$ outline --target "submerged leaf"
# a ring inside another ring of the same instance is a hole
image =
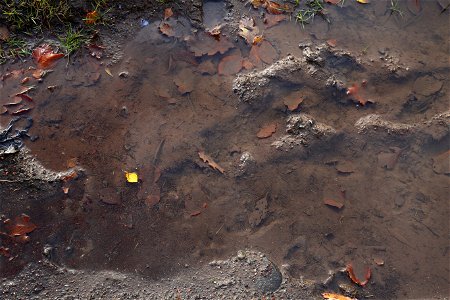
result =
[[[203,32],[192,38],[188,39],[187,44],[188,42],[189,49],[193,52],[196,57],[199,57],[205,55],[211,56],[218,53],[223,54],[230,49],[235,47],[232,42],[229,41],[225,36],[221,35],[218,38],[209,34],[205,32]]]
[[[277,15],[267,14],[264,19],[263,23],[264,23],[266,28],[269,28],[274,26],[286,19],[286,16],[284,15]]]
[[[328,293],[324,292],[326,293],[322,293],[322,295],[324,299],[335,300],[354,300],[351,298],[340,294],[332,293]]]
[[[166,20],[170,18],[172,15],[173,17],[173,12],[171,8],[166,8],[164,11],[164,20]]]
[[[212,168],[215,170],[216,170],[223,174],[225,171],[222,167],[217,164],[211,157],[205,154],[205,152],[201,151],[197,153],[198,154],[201,160],[206,163]]]
[[[225,75],[233,75],[237,73],[242,69],[242,66],[243,60],[241,55],[239,51],[238,53],[230,55],[225,57],[219,62],[218,67],[218,74]]]
[[[271,123],[261,128],[257,134],[257,137],[261,139],[267,138],[273,135],[274,132],[275,134],[277,127],[277,123]]]
[[[298,109],[299,105],[303,102],[303,98],[299,97],[295,97],[297,98],[293,98],[284,100],[284,103],[290,111],[294,111],[294,110]]]

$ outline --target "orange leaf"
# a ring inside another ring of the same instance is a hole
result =
[[[173,17],[173,12],[171,8],[166,8],[164,12],[164,20],[166,20],[170,18],[172,15]]]
[[[303,101],[303,98],[297,97],[299,98],[286,99],[284,102],[284,103],[290,111],[292,111],[296,110]]]
[[[89,12],[86,14],[85,21],[86,24],[91,25],[95,24],[98,20],[99,19],[99,15],[97,11],[95,10],[90,12]]]
[[[337,40],[335,39],[330,39],[325,42],[331,47],[336,47],[337,43]]]
[[[206,163],[212,168],[219,171],[219,172],[223,174],[225,171],[222,167],[217,164],[212,158],[207,155],[202,151],[201,150],[198,154],[201,160]]]
[[[364,281],[360,281],[356,276],[354,272],[353,267],[351,264],[347,264],[346,269],[347,272],[350,279],[355,283],[361,286],[365,286],[368,282],[371,276],[371,271],[370,267],[368,267],[365,275],[365,279]]]
[[[173,37],[175,34],[174,30],[173,30],[172,26],[167,23],[164,22],[160,24],[159,29],[163,34],[169,37]]]
[[[324,292],[326,293],[322,293],[322,297],[323,295],[324,299],[335,300],[353,300],[353,299],[343,295],[334,293],[328,293]]]
[[[32,55],[38,64],[39,67],[44,68],[48,67],[51,63],[60,58],[64,57],[64,54],[58,53],[54,53],[50,45],[46,44],[44,44],[34,49]]]
[[[33,231],[38,227],[30,221],[30,217],[26,214],[22,214],[22,215],[16,217],[14,223],[8,226],[9,228],[9,234],[12,236],[18,236],[25,235]]]
[[[257,133],[257,137],[261,139],[267,138],[273,135],[273,133],[275,133],[277,128],[277,124],[275,123],[271,123],[261,128],[259,132]]]
[[[195,57],[199,57],[204,55],[208,55],[210,56],[214,55],[218,53],[223,54],[230,49],[235,47],[233,43],[229,41],[226,37],[221,35],[219,36],[213,36],[205,32],[201,32],[194,38],[187,40],[190,51],[194,52]]]
[[[326,204],[326,205],[340,209],[344,206],[344,204],[335,200],[327,198],[325,199],[324,200],[324,204]]]

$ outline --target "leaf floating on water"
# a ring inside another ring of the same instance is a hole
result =
[[[355,102],[361,105],[361,106],[365,106],[368,103],[373,103],[373,101],[369,100],[367,100],[360,95],[360,87],[359,88],[358,84],[354,83],[351,87],[347,88],[347,90],[346,94]],[[360,86],[366,86],[368,84],[366,83]]]
[[[355,0],[359,3],[364,4],[368,4],[371,2],[368,0]]]
[[[295,111],[303,101],[303,98],[299,97],[295,97],[297,98],[288,99],[284,100],[284,103],[290,111]]]
[[[239,51],[238,53],[227,56],[226,56],[219,62],[218,67],[218,74],[223,75],[233,75],[239,72],[242,68],[242,64],[243,60],[241,55]]]
[[[340,294],[332,293],[328,293],[324,292],[326,293],[322,293],[322,295],[324,299],[335,300],[354,300],[354,299]]]
[[[137,183],[138,181],[138,174],[134,172],[125,172],[125,175],[127,182],[132,183]]]
[[[344,204],[338,201],[328,198],[325,198],[327,199],[324,199],[324,204],[335,208],[340,209],[344,206]]]
[[[205,154],[205,152],[201,151],[197,153],[198,154],[201,160],[206,163],[212,168],[215,170],[216,170],[223,174],[225,171],[222,167],[215,162],[211,157]]]
[[[54,52],[49,44],[43,44],[33,50],[32,55],[35,60],[40,68],[46,68],[50,66],[53,62],[65,56],[64,55],[64,54]]]
[[[240,20],[239,25],[239,36],[240,36],[245,39],[245,41],[249,44],[256,44],[255,41],[259,33],[259,29],[256,25],[255,27],[255,22],[253,18],[249,17],[244,17]]]
[[[368,267],[365,275],[365,279],[362,281],[357,278],[354,272],[352,264],[347,264],[346,269],[347,272],[350,279],[355,283],[361,286],[365,286],[367,284],[371,277],[371,271],[370,267]]]
[[[267,138],[273,135],[274,132],[275,134],[277,127],[277,123],[271,123],[261,128],[257,134],[257,137],[261,139]]]
[[[170,17],[174,15],[173,14],[172,8],[166,8],[164,11],[164,20],[166,20],[170,18]]]

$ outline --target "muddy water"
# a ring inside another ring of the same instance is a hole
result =
[[[69,188],[67,195],[62,190],[39,214],[37,240],[54,248],[52,260],[75,268],[123,270],[157,278],[167,276],[186,266],[194,267],[244,248],[257,248],[279,265],[288,264],[292,278],[326,279],[328,270],[341,267],[350,262],[361,268],[371,266],[373,276],[369,290],[377,298],[418,298],[448,295],[448,176],[435,171],[433,163],[436,156],[448,150],[448,135],[438,139],[397,136],[360,135],[353,125],[359,118],[375,112],[395,122],[421,123],[448,109],[448,13],[441,14],[436,1],[422,1],[419,11],[412,1],[403,3],[404,16],[389,15],[385,1],[374,1],[369,7],[347,2],[344,8],[329,6],[330,24],[319,18],[303,29],[294,22],[284,22],[264,30],[265,39],[273,45],[280,59],[289,54],[300,57],[303,53],[298,44],[336,39],[337,47],[348,51],[364,62],[364,70],[343,66],[347,86],[367,79],[365,95],[376,103],[363,107],[334,100],[333,96],[287,84],[275,84],[270,96],[260,103],[242,104],[232,90],[233,75],[217,75],[217,65],[225,55],[195,57],[183,40],[163,36],[157,31],[158,21],[139,31],[127,45],[121,63],[109,67],[88,55],[79,55],[67,66],[61,61],[32,94],[36,106],[30,114],[35,122],[30,134],[40,136],[36,141],[26,143],[33,153],[47,168],[65,171],[73,158],[86,171],[63,185]],[[282,100],[299,95],[305,98],[300,110],[339,131],[339,139],[280,151],[271,144],[285,134],[285,121],[289,113]],[[208,28],[223,22],[222,17],[234,24],[222,2],[206,4]],[[442,87],[431,95],[422,96],[416,80],[430,74]],[[379,153],[391,153],[400,149],[398,159],[391,169],[381,167]],[[2,99],[20,89],[20,80],[9,79],[3,81]],[[261,127],[274,122],[278,124],[277,132],[267,140],[255,137]],[[227,34],[245,58],[251,50],[235,33],[223,30]],[[204,152],[225,170],[223,174],[199,160],[199,151]],[[341,200],[345,205],[339,211],[323,204],[329,198]],[[126,183],[124,171],[137,171],[140,183]],[[248,152],[255,160],[244,167],[241,158]],[[407,104],[412,93],[418,95],[418,105]],[[255,11],[241,10],[254,16],[259,26],[264,27]],[[393,76],[388,69],[393,68],[409,75]],[[198,70],[207,63],[213,66],[207,73]],[[25,68],[32,63],[11,65],[7,68]],[[6,204],[7,212],[13,214],[18,209]],[[384,266],[377,265],[373,259],[383,259]],[[56,86],[53,93],[45,88],[51,85]],[[2,115],[2,126],[10,117]],[[266,198],[267,204],[261,207],[261,198]],[[339,165],[346,165],[348,169],[339,171]]]

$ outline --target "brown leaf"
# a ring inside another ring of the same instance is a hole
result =
[[[24,108],[19,108],[19,109],[15,111],[10,113],[12,115],[21,115],[30,111],[32,109],[29,107],[22,107]]]
[[[219,62],[218,67],[218,74],[223,75],[233,75],[239,72],[242,68],[242,64],[243,60],[241,55],[238,51],[237,53],[227,56],[226,56]]]
[[[166,20],[170,18],[172,15],[173,17],[173,12],[171,8],[166,8],[164,11],[164,20]]]
[[[230,49],[235,47],[232,42],[229,41],[225,36],[221,35],[219,39],[204,32],[202,32],[196,36],[187,40],[188,45],[190,50],[191,50],[197,58],[204,55],[212,56],[218,53],[223,54]]]
[[[450,162],[449,164],[450,158],[450,150],[449,150],[432,158],[433,164],[433,171],[438,174],[442,174],[449,175],[450,173]]]
[[[249,60],[253,65],[253,66],[257,67],[257,68],[262,66],[263,64],[259,56],[258,50],[259,46],[260,45],[253,45],[249,53]]]
[[[399,157],[401,153],[401,149],[396,147],[392,147],[390,152],[387,153],[385,152],[378,154],[377,158],[379,166],[388,170],[392,170],[397,162]]]
[[[197,70],[200,74],[204,74],[213,75],[217,72],[217,68],[211,60],[208,60],[204,61],[198,65]]]
[[[161,194],[159,186],[155,183],[156,184],[153,184],[151,191],[147,197],[146,197],[145,201],[148,207],[152,207],[159,203],[160,201]]]
[[[336,170],[340,173],[347,174],[354,173],[355,171],[354,164],[348,161],[341,161],[335,166]]]
[[[271,43],[265,40],[261,44],[257,45],[256,44],[257,48],[258,55],[261,60],[262,61],[267,64],[271,64],[272,63],[278,58],[278,54],[276,50],[272,45]]]
[[[72,158],[68,160],[66,166],[67,164],[67,168],[73,168],[77,166],[78,164],[78,159],[76,158]]]
[[[200,215],[202,211],[200,210],[198,210],[193,212],[189,215],[192,217],[194,217]]]
[[[244,17],[240,20],[239,25],[239,36],[243,37],[248,44],[255,44],[254,42],[259,33],[259,29],[256,25],[255,27],[255,22],[253,18],[249,17]]]
[[[284,12],[289,10],[289,6],[287,5],[282,5],[278,3],[271,1],[266,1],[265,4],[264,3],[266,9],[269,14],[283,14]]]
[[[303,98],[297,97],[295,98],[293,98],[284,100],[284,103],[290,111],[292,111],[296,110],[303,101]]]
[[[270,28],[285,20],[287,16],[283,15],[279,14],[280,15],[267,14],[265,17],[263,22],[264,22],[266,28]]]
[[[260,129],[258,133],[257,132],[257,137],[261,139],[267,138],[273,135],[274,132],[275,134],[277,127],[277,123],[272,123],[267,125],[266,125]]]
[[[221,29],[222,29],[222,25],[219,25],[215,26],[215,27],[211,29],[207,29],[206,32],[217,39],[220,39]]]
[[[339,3],[339,2],[343,0],[325,0],[325,2],[331,4],[335,5]]]
[[[368,282],[371,276],[371,271],[370,267],[368,267],[365,275],[365,279],[362,281],[357,278],[354,272],[353,267],[351,264],[347,264],[346,269],[347,272],[350,279],[355,283],[361,286],[365,286]]]
[[[333,199],[327,198],[324,199],[324,204],[329,206],[334,207],[338,209],[340,209],[345,205],[341,202],[337,201]]]
[[[351,97],[349,98],[353,101],[361,105],[361,106],[365,106],[368,103],[373,103],[373,101],[369,100],[367,100],[361,96],[360,91],[360,86],[359,88],[358,84],[354,83],[351,87],[347,88],[347,90],[346,94]]]
[[[374,261],[376,265],[381,266],[383,266],[385,264],[384,260],[378,257],[374,257],[376,258],[373,258],[373,262]]]
[[[337,40],[335,39],[330,39],[325,42],[331,47],[336,47],[337,43]]]
[[[215,170],[216,170],[223,174],[225,171],[222,167],[217,164],[212,158],[205,154],[205,152],[201,151],[197,153],[198,154],[201,160],[206,163],[212,168]]]
[[[21,214],[20,216],[17,216],[12,224],[7,224],[7,228],[11,236],[18,236],[25,235],[32,232],[33,231],[38,227],[30,221],[30,217],[29,216],[25,214]]]
[[[174,78],[174,82],[178,88],[179,92],[182,94],[189,93],[193,91],[195,83],[195,76],[193,72],[186,68],[177,73],[177,74]]]
[[[169,37],[171,37],[175,36],[175,33],[171,25],[167,24],[169,23],[162,22],[159,26],[159,31],[160,29],[161,33]]]
[[[52,49],[50,45],[46,44],[44,44],[34,49],[32,55],[35,60],[40,68],[46,68],[50,66],[53,62],[65,56],[64,55],[64,54],[59,53],[55,53]]]

